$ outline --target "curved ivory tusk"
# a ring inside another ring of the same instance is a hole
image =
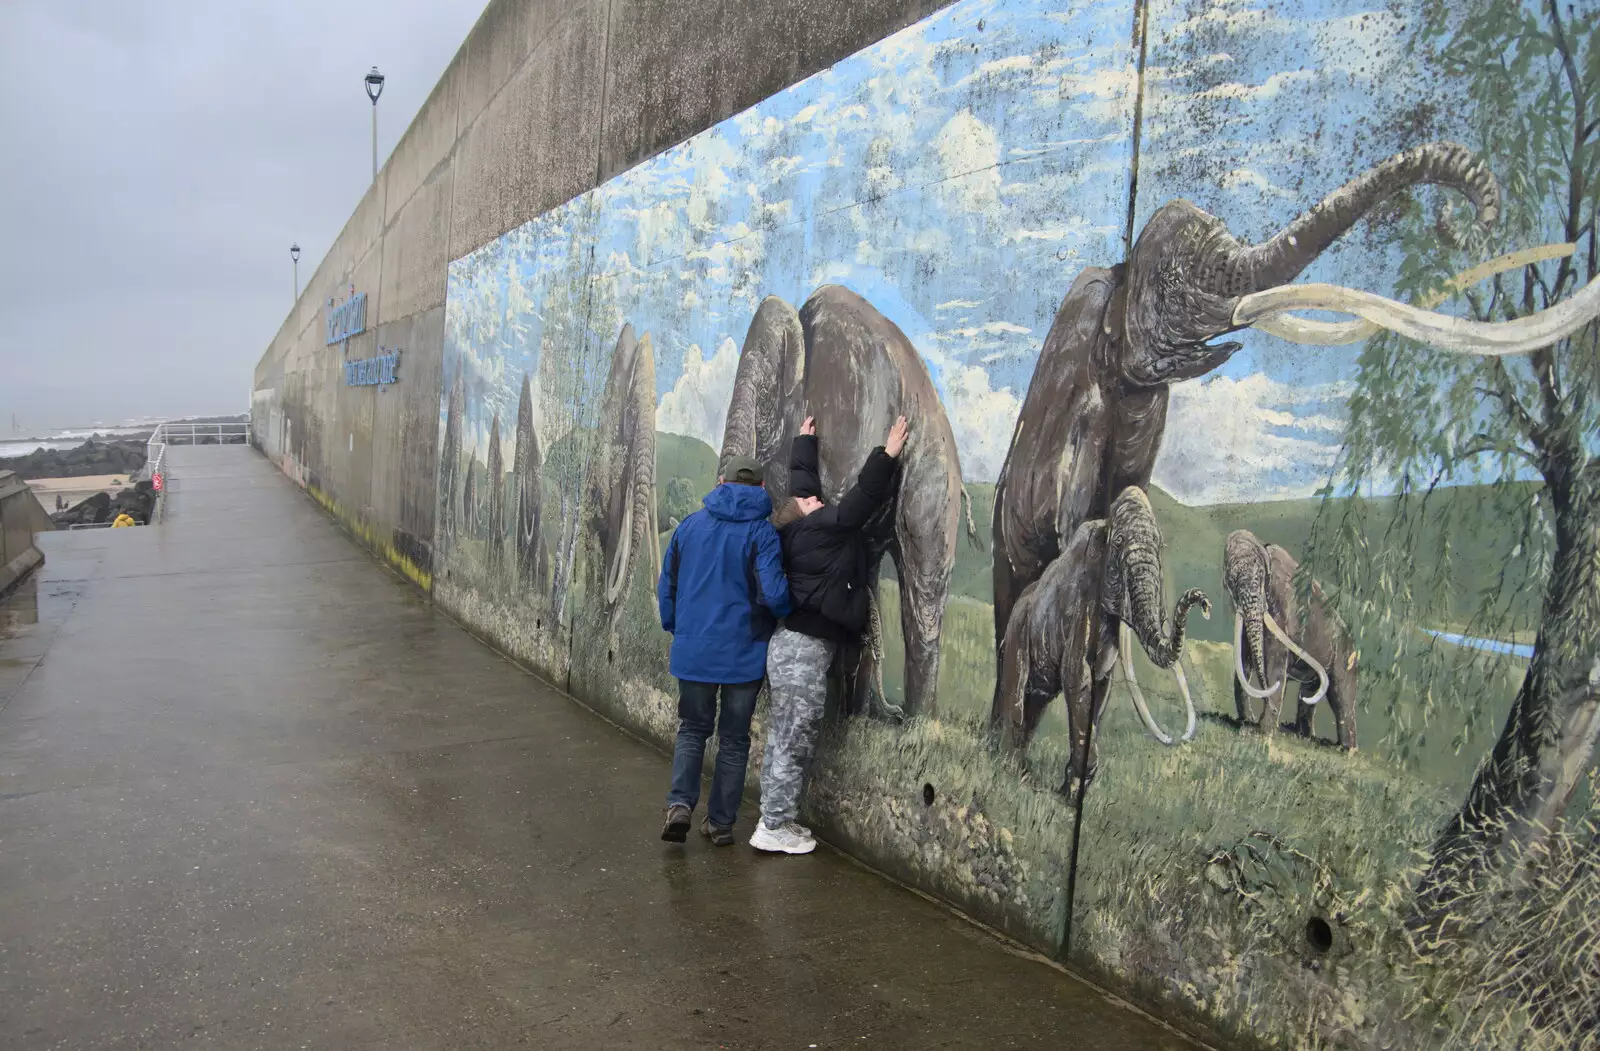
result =
[[[1119,646],[1125,674],[1135,708],[1148,732],[1164,745],[1170,746],[1175,743],[1171,735],[1165,732],[1154,720],[1148,708],[1136,678],[1132,655],[1132,641],[1130,629],[1124,622],[1119,628]]]
[[[1380,332],[1381,326],[1366,320],[1327,322],[1304,318],[1288,313],[1280,313],[1263,317],[1252,325],[1258,330],[1295,343],[1327,346],[1346,345],[1370,338]],[[1539,262],[1570,256],[1577,249],[1574,243],[1560,243],[1541,246],[1507,254],[1477,265],[1450,278],[1443,287],[1418,300],[1417,309],[1431,310],[1459,292],[1497,274]]]
[[[649,518],[646,533],[646,538],[649,548],[648,555],[652,561],[650,573],[652,578],[658,577],[662,566],[662,557],[660,545],[659,530],[660,524],[655,512],[655,487],[652,483],[650,489],[651,505],[648,512]]]
[[[1194,736],[1197,726],[1197,713],[1194,705],[1184,669],[1181,658],[1172,665],[1173,673],[1177,682],[1178,688],[1186,707],[1186,728],[1179,740],[1185,742],[1190,741]]]
[[[1259,699],[1270,697],[1282,683],[1275,683],[1264,689],[1254,687],[1251,683],[1242,661],[1243,647],[1242,642],[1242,615],[1236,612],[1235,619],[1234,649],[1236,677],[1247,695]]]
[[[1600,281],[1592,281],[1574,296],[1546,310],[1508,322],[1479,322],[1430,312],[1363,291],[1323,284],[1283,286],[1243,297],[1236,306],[1233,321],[1238,327],[1253,325],[1258,319],[1290,310],[1326,310],[1358,316],[1401,335],[1447,351],[1482,356],[1499,356],[1531,352],[1559,341],[1600,316]]]
[[[1326,694],[1330,682],[1325,668],[1286,634],[1271,615],[1267,613],[1264,617],[1265,626],[1298,657],[1312,667],[1319,677],[1319,688],[1313,696],[1302,701],[1308,706],[1316,705]]]
[[[606,567],[606,605],[615,605],[623,592],[626,579],[626,570],[631,554],[633,515],[633,503],[630,493],[624,509],[624,515],[621,525],[621,545],[610,566]]]

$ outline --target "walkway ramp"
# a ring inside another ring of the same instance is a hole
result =
[[[222,446],[170,450],[172,489],[164,526],[42,535],[47,564],[0,614],[0,1040],[5,1048],[860,1048],[1190,1048],[1182,1038],[831,851],[780,860],[693,840],[672,848],[656,838],[669,761],[485,648],[349,542],[312,502],[249,448]]]

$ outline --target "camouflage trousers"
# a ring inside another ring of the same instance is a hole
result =
[[[836,647],[835,643],[779,628],[768,644],[767,673],[770,701],[761,779],[761,811],[763,823],[772,829],[797,818],[807,773],[813,756],[826,701],[828,672]]]

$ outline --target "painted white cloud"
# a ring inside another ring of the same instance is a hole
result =
[[[955,437],[963,478],[970,481],[993,481],[998,478],[1020,409],[1020,401],[1008,388],[997,390],[991,388],[989,376],[982,368],[960,365],[947,365],[941,371],[940,380],[942,399]]]
[[[1163,445],[1154,468],[1154,483],[1187,504],[1251,502],[1308,496],[1324,483],[1337,454],[1344,423],[1326,412],[1301,411],[1310,407],[1342,402],[1348,395],[1348,384],[1333,383],[1301,388],[1283,384],[1258,373],[1237,380],[1223,376],[1173,386]]]
[[[1083,117],[1091,122],[1124,126],[1130,124],[1134,99],[1138,85],[1138,71],[1132,64],[1115,67],[1090,67],[1088,72],[1077,72],[1085,63],[1077,56],[1059,61],[1054,65],[1062,71],[1054,86],[1035,91],[1036,104],[1047,107],[1069,104]],[[1146,82],[1153,80],[1156,70],[1146,68]]]
[[[1081,216],[1071,216],[1061,221],[1051,223],[1039,228],[1029,229],[1020,228],[1009,231],[1004,237],[1005,243],[1018,243],[1028,241],[1056,242],[1071,239],[1080,239],[1091,237],[1116,236],[1120,231],[1117,226],[1093,223]]]
[[[934,145],[945,182],[941,186],[944,195],[957,207],[970,212],[998,211],[1001,180],[999,140],[994,130],[966,109],[958,112],[947,121],[935,137]]]
[[[1300,84],[1307,84],[1315,80],[1319,75],[1311,71],[1298,70],[1281,72],[1270,75],[1260,86],[1234,82],[1223,83],[1195,94],[1192,98],[1197,100],[1224,99],[1255,103],[1277,98],[1287,87]],[[1180,96],[1173,101],[1183,101]]]
[[[971,326],[950,330],[952,336],[970,337],[981,334],[988,335],[1003,335],[1007,334],[1022,335],[1030,335],[1032,330],[1027,327],[1004,321],[993,321],[975,326]]]
[[[665,432],[686,435],[703,440],[714,449],[720,450],[728,406],[738,365],[739,350],[731,338],[724,340],[708,361],[698,345],[691,345],[683,357],[683,372],[672,389],[663,395],[657,410],[657,429]]]

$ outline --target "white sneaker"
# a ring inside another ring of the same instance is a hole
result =
[[[801,824],[796,821],[788,821],[783,825],[797,835],[809,839],[815,839],[813,831],[808,827]],[[758,824],[764,819],[758,819]]]
[[[815,838],[798,834],[795,823],[786,823],[778,829],[770,829],[762,822],[758,821],[750,842],[751,846],[760,851],[776,853],[803,854],[813,851],[816,846]]]

